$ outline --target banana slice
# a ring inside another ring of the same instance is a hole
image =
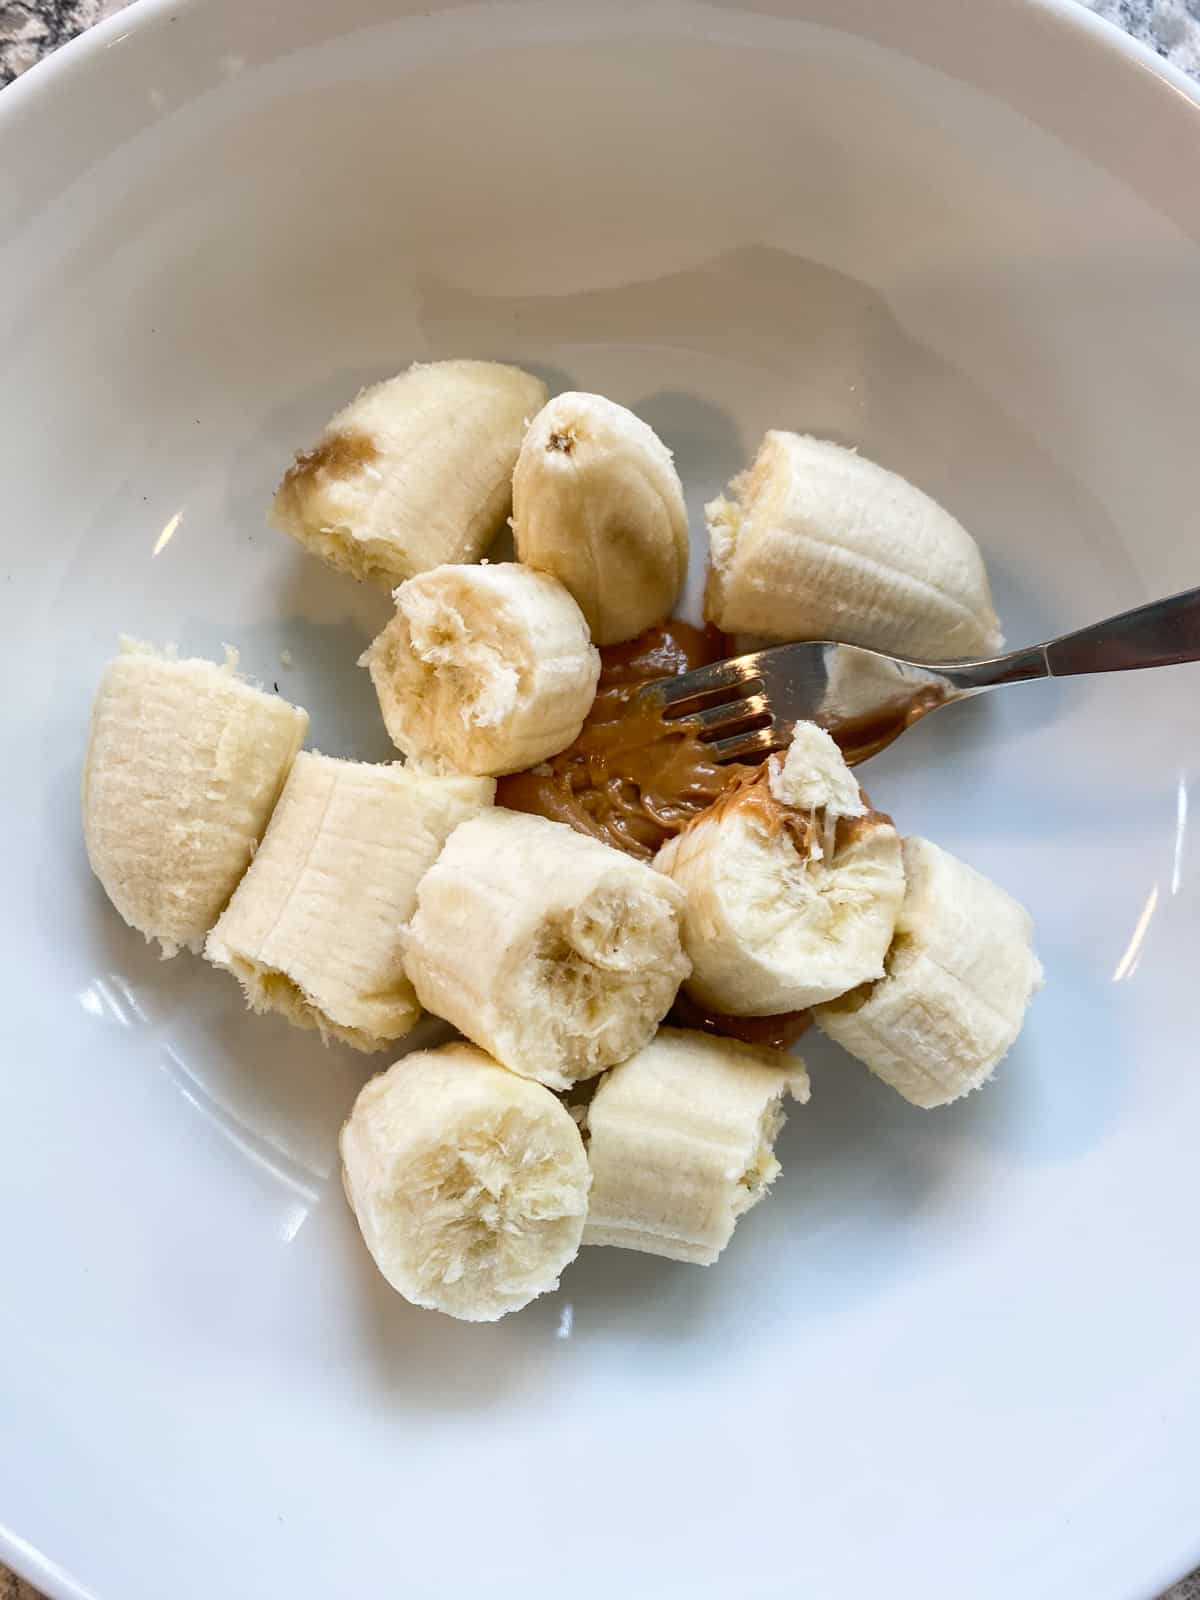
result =
[[[514,563],[481,565],[443,565],[410,580],[396,589],[397,614],[359,660],[370,672],[389,735],[402,752],[434,770],[496,775],[521,771],[563,751],[577,737],[594,698],[601,663],[577,604],[558,580]]]
[[[799,724],[786,760],[775,757],[751,776],[741,780],[658,851],[654,865],[687,892],[682,941],[694,971],[684,985],[687,995],[707,1008],[735,1016],[766,1015],[802,1010],[881,975],[904,889],[899,838],[889,818],[869,811],[832,738],[813,724]]]
[[[314,449],[300,453],[277,489],[271,515],[273,523],[338,570],[392,585],[441,563],[477,560],[503,527],[511,505],[511,477],[527,422],[546,401],[546,385],[520,368],[483,361],[456,360],[414,365],[398,377],[365,389],[329,422]]]
[[[802,1062],[779,1052],[684,1030],[662,1029],[648,1046],[604,1076],[586,1112],[593,1186],[583,1244],[620,1246],[697,1264],[712,1264],[729,1241],[738,1218],[760,1200],[780,1170],[772,1148],[785,1119],[781,1103],[788,1092],[802,1104],[809,1099],[809,1081]]]
[[[586,618],[595,644],[606,645],[630,639],[669,615],[686,579],[688,556],[687,514],[680,482],[670,452],[649,426],[629,410],[598,395],[570,392],[556,396],[535,418],[522,444],[513,478],[513,530],[519,560],[560,580],[575,598]]]
[[[247,868],[308,728],[308,713],[237,678],[237,652],[227,648],[225,665],[194,659],[181,660],[125,638],[120,653],[106,668],[94,702],[82,783],[83,831],[91,867],[124,920],[172,957],[182,946],[197,951]]]
[[[560,1272],[578,1252],[585,1218],[590,1177],[580,1132],[565,1107],[542,1085],[510,1073],[473,1045],[457,1042],[407,1056],[364,1086],[340,1135],[344,1187],[368,1248],[385,1279],[411,1303],[469,1321],[494,1321],[557,1286]]]
[[[649,867],[560,823],[496,808],[457,828],[418,888],[418,910],[404,936],[405,965],[422,1005],[450,1022],[512,1070],[560,1090],[631,1055],[649,1040],[690,967],[678,939],[682,892]]]
[[[814,1018],[822,1029],[914,1105],[930,1108],[951,1102],[984,1084],[1017,1038],[1033,993],[1042,985],[1042,969],[1034,952],[1032,922],[1027,912],[1001,888],[926,839],[910,837],[902,843],[907,888],[883,979],[817,1008]]]
[[[903,478],[837,444],[787,432],[768,431],[751,470],[732,480],[728,495],[706,506],[710,543],[710,564],[705,605],[706,617],[724,631],[780,640],[833,639],[927,661],[996,654],[1003,644],[982,557],[973,539],[949,513]]]
[[[409,1031],[419,1017],[419,1006],[403,965],[400,932],[416,905],[417,885],[453,829],[491,804],[495,783],[481,778],[422,776],[398,765],[371,765],[303,752],[296,761],[255,860],[206,942],[206,958],[237,976],[253,1011],[278,1011],[293,1023],[365,1051],[376,1050]]]

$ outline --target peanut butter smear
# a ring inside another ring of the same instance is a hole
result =
[[[636,691],[645,683],[693,670],[728,656],[727,640],[714,629],[702,630],[672,619],[628,642],[603,648],[597,695],[579,737],[565,752],[531,770],[499,779],[495,803],[510,809],[535,813],[565,824],[647,862],[659,847],[718,799],[735,777],[752,769],[740,764],[717,765],[696,733],[663,724],[655,710],[642,708],[635,701]]]
[[[680,990],[666,1020],[672,1026],[730,1037],[752,1045],[767,1047],[782,1051],[789,1049],[812,1023],[812,1013],[808,1010],[761,1016],[734,1016],[703,1007]]]
[[[866,833],[881,825],[894,825],[891,816],[872,809],[870,799],[860,785],[859,792],[867,810],[863,816],[839,817],[828,831],[824,812],[798,809],[779,800],[770,787],[768,766],[764,763],[756,769],[738,768],[710,812],[712,819],[718,821],[735,814],[753,819],[770,839],[786,831],[795,850],[803,859],[811,859],[819,851],[827,856],[842,850]]]

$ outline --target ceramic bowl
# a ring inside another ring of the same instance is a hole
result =
[[[263,521],[280,470],[354,388],[423,357],[503,357],[635,407],[676,451],[697,538],[692,601],[702,579],[702,507],[775,425],[855,444],[948,505],[983,545],[1009,641],[1026,643],[1197,582],[1197,419],[1200,415],[1200,114],[1188,83],[1066,0],[660,0],[656,3],[142,0],[0,96],[0,341],[5,367],[2,681],[4,924],[0,1555],[59,1600],[279,1600],[321,1595],[766,1596],[1135,1600],[1200,1558],[1196,1252],[1200,854],[1187,822],[1200,760],[1200,667],[1018,687],[931,718],[866,769],[873,799],[997,879],[1031,907],[1049,980],[1018,1046],[986,1091],[939,1113],[913,1110],[832,1046],[805,1041],[814,1094],[782,1138],[783,1179],[711,1271],[613,1250],[585,1252],[553,1295],[495,1326],[465,1326],[406,1306],[374,1272],[340,1192],[335,1135],[371,1063],[245,1010],[231,980],[194,959],[164,963],[114,915],[88,871],[79,831],[79,774],[91,693],[120,632],[207,653],[236,643],[247,670],[310,708],[320,749],[374,759],[389,753],[358,654],[388,611],[387,597],[327,572]]]

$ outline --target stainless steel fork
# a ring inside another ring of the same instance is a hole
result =
[[[1200,587],[1128,611],[1051,641],[983,661],[916,663],[852,645],[823,641],[778,645],[646,685],[640,692],[642,702],[658,710],[668,726],[695,729],[717,762],[753,761],[787,745],[796,721],[811,720],[830,730],[851,764],[862,762],[890,744],[918,720],[945,705],[1002,685],[1036,679],[1171,665],[1200,659]]]

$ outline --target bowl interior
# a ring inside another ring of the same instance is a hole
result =
[[[358,654],[389,612],[388,597],[326,572],[263,522],[285,461],[361,383],[446,354],[506,358],[635,407],[675,450],[694,526],[693,611],[704,574],[703,506],[775,425],[855,444],[941,499],[981,541],[1010,643],[1028,643],[1193,582],[1200,251],[1155,199],[1141,145],[1097,161],[1092,122],[1131,115],[1140,65],[1024,5],[979,5],[995,53],[986,74],[950,10],[914,4],[911,46],[822,23],[820,7],[509,5],[412,12],[356,0],[338,31],[308,3],[240,46],[233,4],[149,9],[11,115],[25,143],[59,114],[65,147],[100,119],[86,168],[47,143],[0,251],[7,403],[0,462],[10,510],[4,553],[7,882],[2,1248],[13,1296],[0,1351],[22,1382],[0,1471],[10,1551],[61,1593],[148,1596],[169,1554],[175,1600],[222,1592],[460,1591],[605,1594],[635,1573],[638,1592],[862,1595],[903,1573],[913,1594],[1125,1596],[1188,1556],[1186,1440],[1196,1434],[1193,1126],[1200,1111],[1190,979],[1200,947],[1195,851],[1185,833],[1200,723],[1195,670],[1020,687],[928,720],[867,770],[873,799],[1000,881],[1032,909],[1049,982],[994,1086],[944,1113],[917,1113],[819,1039],[804,1043],[815,1090],[783,1135],[783,1179],[710,1272],[616,1251],[587,1252],[552,1297],[490,1329],[412,1311],[374,1275],[340,1194],[334,1137],[368,1066],[243,1008],[231,981],[188,957],[161,964],[110,910],[88,873],[78,830],[78,777],[91,689],[122,632],[202,653],[237,644],[245,669],[312,711],[314,746],[378,760],[389,751]],[[1194,110],[1161,86],[1137,137],[1199,155]],[[1070,118],[1042,86],[1047,61],[1088,69],[1099,108]]]

